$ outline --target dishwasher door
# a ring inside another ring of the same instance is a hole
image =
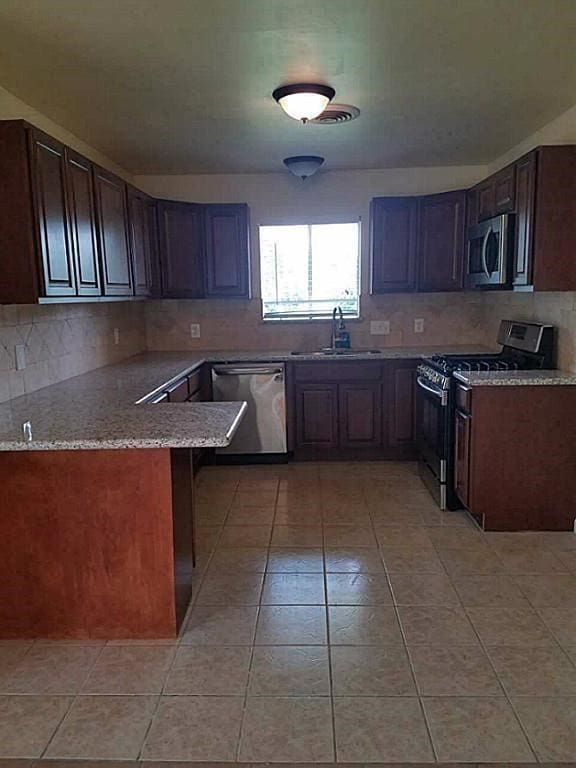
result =
[[[213,397],[214,401],[246,401],[248,405],[246,413],[238,428],[230,446],[215,451],[222,454],[282,454],[287,452],[286,427],[285,370],[283,364],[224,364],[212,366]]]

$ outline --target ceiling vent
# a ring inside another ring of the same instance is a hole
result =
[[[319,116],[309,121],[309,123],[327,125],[338,124],[353,121],[360,115],[360,110],[356,107],[352,105],[330,103]]]

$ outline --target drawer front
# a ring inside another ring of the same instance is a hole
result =
[[[381,362],[333,361],[323,362],[295,363],[295,381],[319,381],[366,381],[370,380],[374,381],[381,380]]]
[[[188,391],[191,398],[193,396],[201,390],[202,386],[202,378],[203,380],[201,369],[195,372],[188,375]]]
[[[472,391],[469,387],[459,384],[456,389],[456,407],[463,412],[467,413],[471,412]]]
[[[169,402],[173,403],[180,402],[186,402],[189,394],[188,385],[188,377],[186,377],[179,381],[166,390]]]

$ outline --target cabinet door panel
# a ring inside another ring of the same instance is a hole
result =
[[[478,187],[478,217],[480,221],[491,218],[495,215],[495,189],[492,179],[489,179]]]
[[[462,284],[465,238],[464,225],[465,221],[466,191],[458,191],[424,197],[420,202],[418,254],[419,274],[418,288],[424,291],[455,291],[462,289]]]
[[[516,167],[513,165],[506,168],[494,175],[494,214],[498,215],[514,211],[516,191],[515,187],[516,173]]]
[[[388,379],[387,396],[385,402],[385,406],[388,428],[388,440],[391,447],[404,447],[408,450],[412,450],[415,445],[415,388],[416,366],[415,361],[404,361],[391,364],[388,373]]]
[[[233,297],[248,298],[250,281],[248,214],[248,207],[243,204],[224,204],[220,205],[207,205],[204,210],[205,232],[206,295],[210,297]]]
[[[99,240],[103,277],[103,290],[105,295],[120,296],[133,295],[133,289],[129,249],[127,208],[126,197],[126,186],[123,181],[114,175],[97,168],[94,174],[98,215]]]
[[[202,217],[202,207],[196,204],[165,201],[160,201],[158,205],[160,256],[163,296],[170,298],[198,298],[204,296]]]
[[[296,438],[298,447],[315,446],[325,448],[336,448],[338,444],[338,409],[337,384],[320,384],[296,385]]]
[[[162,294],[162,289],[160,263],[159,240],[158,219],[157,202],[153,198],[149,198],[146,205],[146,210],[150,250],[150,296],[159,298]]]
[[[381,444],[382,432],[381,387],[379,382],[339,384],[339,424],[340,446],[350,448],[377,447]]]
[[[516,229],[513,274],[513,285],[529,285],[532,281],[533,224],[534,220],[534,208],[536,173],[536,154],[532,153],[521,160],[517,163],[516,176]]]
[[[150,269],[150,235],[146,197],[135,190],[128,190],[128,206],[130,230],[130,240],[133,272],[134,290],[135,295],[144,296],[150,295]]]
[[[92,165],[89,160],[74,152],[66,149],[66,159],[68,180],[70,225],[76,269],[78,295],[87,296],[101,295],[101,283],[98,254],[96,211],[92,174]]]
[[[417,210],[418,204],[415,198],[375,198],[371,205],[371,293],[408,292],[415,290],[416,268],[416,240]]]
[[[44,295],[49,296],[72,296],[76,294],[76,286],[72,245],[68,226],[66,180],[65,147],[39,131],[33,130],[30,135],[32,158],[32,169],[35,207],[38,231],[38,238],[44,274]]]
[[[455,478],[455,489],[458,497],[465,507],[469,507],[470,457],[470,429],[471,423],[470,416],[457,409],[455,420],[455,462],[454,466]]]

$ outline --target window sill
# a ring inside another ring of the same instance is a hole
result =
[[[296,318],[289,318],[283,317],[279,318],[271,317],[261,317],[261,322],[265,324],[280,324],[284,323],[291,324],[312,324],[316,323],[325,324],[331,324],[333,321],[331,317]],[[344,323],[356,323],[363,322],[364,318],[361,316],[344,316]],[[339,322],[339,317],[337,319]]]

